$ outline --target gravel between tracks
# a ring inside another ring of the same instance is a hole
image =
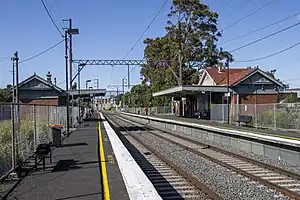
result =
[[[128,141],[140,151],[141,154],[142,152],[142,154],[149,151],[147,150],[149,149],[147,149],[137,141],[134,138],[130,137],[126,137]],[[210,198],[205,194],[201,192],[197,198],[197,200],[207,200],[212,199]],[[155,155],[152,156],[156,157]]]
[[[226,150],[226,151],[235,153],[252,159],[257,160],[261,162],[275,166],[290,171],[294,172],[300,175],[300,165],[293,165],[289,164],[284,161],[280,160],[271,159],[267,157],[260,155],[252,153],[250,153],[234,148],[228,145],[222,144],[213,141],[207,140],[202,139],[204,138],[196,137],[197,136],[182,133],[174,132],[174,134],[175,134],[192,139],[196,141],[202,142],[206,144],[211,144],[209,145],[213,146]]]
[[[176,134],[192,139],[196,141],[203,142],[203,143],[223,149],[229,152],[235,153],[246,157],[251,158],[255,160],[281,168],[286,170],[294,172],[300,175],[300,165],[295,164],[295,165],[290,164],[282,160],[278,160],[273,159],[260,155],[243,151],[239,149],[237,149],[225,144],[221,144],[214,141],[208,140],[206,140],[200,137],[196,137],[195,135],[191,135],[183,133],[174,132],[172,131],[175,135]],[[129,118],[126,116],[121,116],[123,117],[127,119]]]
[[[254,182],[250,183],[248,179],[230,171],[223,167],[209,161],[195,154],[185,150],[175,145],[161,139],[151,134],[144,133],[139,135],[143,140],[147,141],[147,144],[150,145],[165,155],[175,163],[183,169],[190,173],[213,190],[218,194],[225,199],[232,200],[232,199],[239,200],[250,200],[285,199],[289,199],[286,197],[276,197],[277,193],[262,185]]]

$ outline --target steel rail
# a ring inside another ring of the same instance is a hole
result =
[[[226,168],[230,169],[251,179],[261,183],[265,185],[270,188],[274,189],[292,198],[300,200],[300,194],[296,192],[287,189],[287,188],[283,187],[254,175],[243,170],[231,165],[198,151],[198,150],[184,145],[174,141],[170,139],[153,132],[149,132],[152,134],[160,138],[189,151],[214,162]],[[220,153],[234,157],[247,162],[251,163],[276,172],[298,180],[300,180],[300,175],[277,167],[260,162],[234,153],[229,152],[225,150],[212,146],[210,146],[210,149]],[[188,138],[170,132],[165,130],[163,131],[157,128],[135,122],[135,124],[139,124],[145,127],[154,129],[160,131],[164,132],[173,136],[192,143],[201,146],[207,146],[207,144]],[[121,118],[123,117],[118,117]]]

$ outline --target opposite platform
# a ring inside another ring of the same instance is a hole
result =
[[[162,122],[163,123],[175,124],[180,125],[187,127],[192,127],[200,129],[229,135],[234,136],[244,137],[280,145],[284,145],[299,148],[300,146],[300,134],[298,133],[273,130],[263,130],[252,128],[240,126],[220,124],[220,123],[194,119],[188,118],[182,118],[174,116],[151,116],[122,112],[123,114],[139,118]]]

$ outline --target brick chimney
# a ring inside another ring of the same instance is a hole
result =
[[[51,84],[52,84],[52,77],[51,79],[52,75],[49,70],[46,76],[47,78],[47,82]]]

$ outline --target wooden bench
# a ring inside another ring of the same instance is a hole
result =
[[[51,164],[52,162],[52,148],[50,144],[39,144],[37,148],[36,147],[35,158],[35,166],[37,169],[38,163],[38,159],[41,159],[43,162],[43,171],[45,171],[45,162],[46,158],[49,158]]]
[[[246,123],[247,126],[249,122],[250,123],[252,120],[252,116],[244,115],[239,115],[238,118],[237,122],[239,123],[239,127],[241,122]]]

